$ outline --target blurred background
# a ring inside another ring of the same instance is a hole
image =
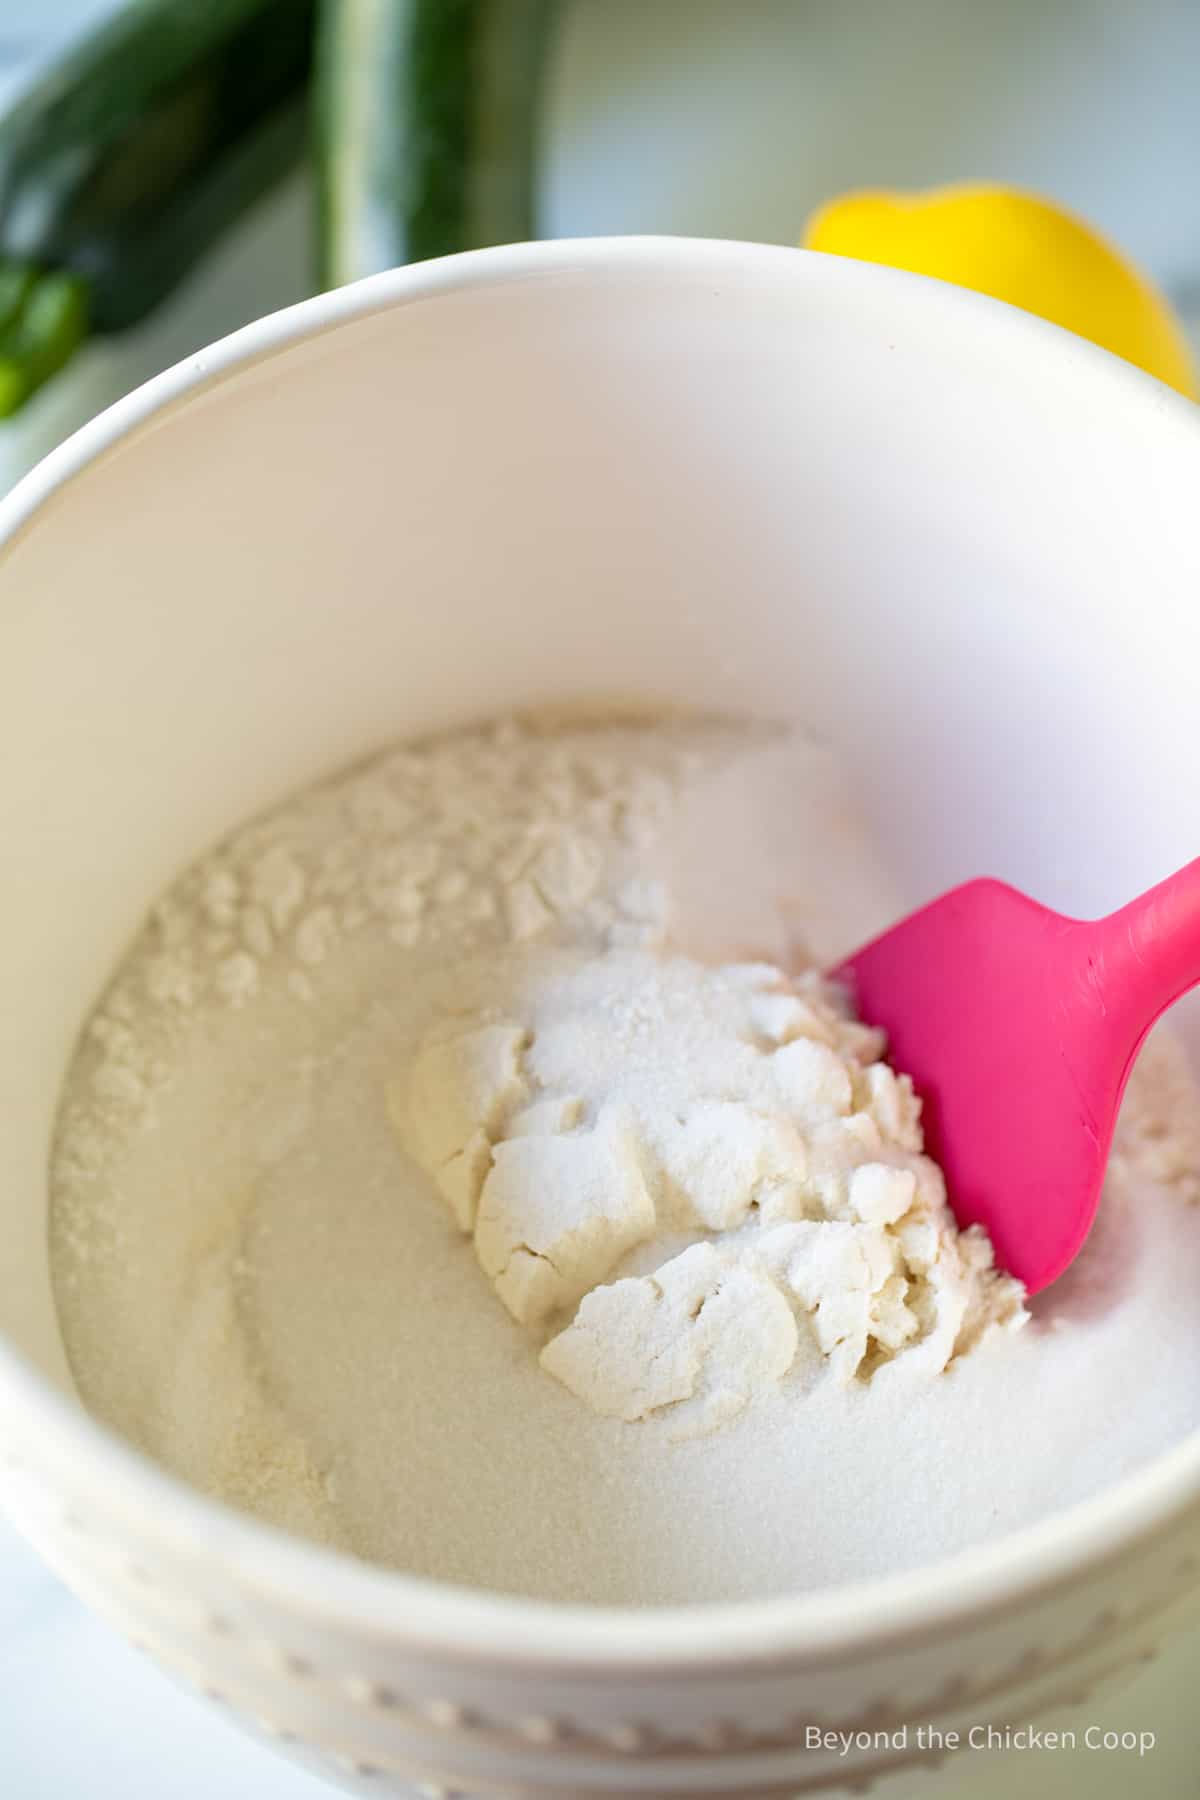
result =
[[[1191,0],[609,0],[565,0],[551,11],[542,93],[534,214],[539,237],[629,232],[689,233],[795,243],[811,210],[829,195],[860,185],[920,187],[960,178],[1030,185],[1073,207],[1121,244],[1168,292],[1196,340],[1200,330],[1200,115],[1195,96],[1200,56],[1200,8]],[[146,377],[236,326],[312,291],[316,281],[310,179],[300,170],[240,215],[161,305],[129,332],[88,342],[64,371],[0,428],[0,490],[84,419]],[[3,0],[0,4],[0,114],[79,35],[115,9],[113,0]]]

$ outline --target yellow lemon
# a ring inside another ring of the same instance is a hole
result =
[[[1154,286],[1109,243],[1072,214],[1033,194],[998,186],[956,185],[914,194],[862,191],[835,198],[811,216],[803,241],[806,247],[925,274],[990,295],[1041,316],[1112,351],[1190,397],[1197,398],[1196,374],[1188,343],[1173,312]]]

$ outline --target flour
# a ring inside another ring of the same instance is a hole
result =
[[[407,746],[302,796],[268,820],[253,822],[189,871],[154,907],[147,927],[87,1028],[89,1098],[74,1088],[61,1124],[56,1172],[63,1181],[96,1173],[106,1130],[127,1129],[150,1111],[152,1093],[170,1074],[163,1051],[207,1002],[242,1009],[281,971],[293,999],[311,1000],[314,973],[343,943],[368,929],[407,951],[524,941],[548,934],[565,913],[574,936],[596,944],[659,942],[665,927],[666,892],[661,883],[639,877],[629,846],[652,840],[684,773],[727,760],[737,737],[724,725],[549,734],[505,721],[490,730],[454,736],[416,752]],[[608,874],[607,893],[596,892],[603,869]]]
[[[896,917],[905,904],[863,840],[833,759],[794,733],[717,721],[506,723],[397,749],[289,801],[203,857],[157,904],[84,1031],[64,1090],[52,1165],[51,1264],[67,1350],[83,1399],[100,1417],[186,1480],[273,1523],[359,1556],[444,1579],[561,1600],[650,1604],[774,1594],[912,1566],[1096,1492],[1200,1422],[1194,1295],[1200,1282],[1200,1207],[1186,1206],[1200,1164],[1195,1087],[1168,1037],[1152,1039],[1131,1084],[1099,1222],[1079,1262],[1014,1335],[1014,1294],[990,1274],[982,1240],[949,1232],[909,1091],[813,973]],[[567,1146],[579,1218],[532,1206],[547,1141]],[[731,1079],[730,1039],[747,1049]]]

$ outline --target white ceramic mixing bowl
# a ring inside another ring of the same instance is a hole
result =
[[[230,824],[383,740],[529,702],[612,696],[802,717],[838,743],[913,898],[986,869],[1067,908],[1100,911],[1192,855],[1200,619],[1200,423],[1191,407],[1104,354],[1004,307],[904,275],[769,247],[637,240],[522,246],[399,271],[265,320],[147,386],[54,453],[0,508],[0,1108],[5,1138],[0,1253],[0,1486],[11,1513],[70,1584],[173,1668],[332,1774],[379,1794],[748,1796],[821,1792],[924,1756],[906,1724],[1021,1720],[1133,1663],[1200,1595],[1200,1441],[1194,1439],[1093,1502],[935,1568],[817,1595],[684,1611],[585,1611],[490,1597],[380,1572],[287,1539],[185,1491],[85,1417],[72,1397],[47,1280],[45,1166],[58,1086],[80,1022],[150,896]],[[878,1733],[848,1756],[812,1745],[818,1726]]]

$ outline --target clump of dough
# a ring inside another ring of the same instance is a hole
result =
[[[803,1139],[791,1120],[757,1111],[743,1102],[730,1100],[697,1101],[684,1115],[651,1122],[650,1141],[664,1182],[685,1223],[723,1232],[742,1224],[766,1185],[795,1185],[802,1182],[808,1165]]]
[[[528,1034],[510,1025],[485,1025],[455,1036],[434,1039],[424,1045],[406,1083],[393,1088],[389,1097],[391,1115],[403,1135],[410,1135],[415,1155],[432,1174],[464,1232],[473,1230],[478,1199],[491,1161],[490,1141],[508,1112],[528,1093],[519,1062]]]
[[[518,1135],[494,1146],[491,1170],[484,1181],[475,1228],[475,1247],[479,1262],[509,1311],[518,1322],[536,1324],[577,1302],[612,1270],[621,1257],[655,1230],[655,1210],[640,1170],[633,1133],[622,1119],[604,1113],[592,1129],[546,1135]]]
[[[869,1378],[900,1356],[936,1374],[996,1328],[1014,1329],[1026,1320],[1021,1287],[994,1270],[990,1244],[980,1230],[957,1231],[939,1169],[922,1153],[919,1103],[909,1080],[882,1061],[883,1037],[852,1017],[841,993],[811,974],[793,981],[768,964],[715,967],[636,946],[592,954],[532,946],[514,971],[501,1016],[475,1019],[432,1034],[389,1095],[392,1115],[407,1146],[434,1178],[502,1302],[517,1321],[546,1335],[541,1366],[597,1412],[632,1422],[663,1415],[674,1437],[708,1432],[775,1387],[801,1357],[843,1381]]]
[[[773,1385],[791,1368],[799,1339],[795,1315],[783,1294],[770,1280],[710,1243],[698,1243],[664,1264],[652,1276],[624,1279],[592,1291],[583,1300],[572,1324],[542,1350],[540,1365],[600,1413],[634,1422],[665,1408],[675,1409],[673,1423],[680,1437],[706,1432],[744,1409],[756,1392]]]

